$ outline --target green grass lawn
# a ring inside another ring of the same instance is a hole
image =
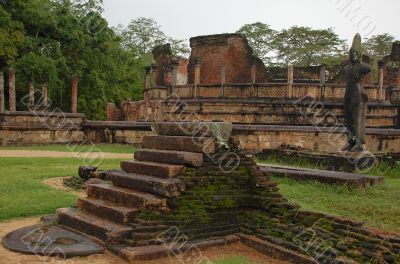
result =
[[[34,150],[49,151],[72,152],[98,152],[117,153],[121,153],[121,154],[134,152],[137,148],[130,145],[114,144],[104,144],[88,145],[84,145],[80,144],[76,145],[70,144],[72,145],[49,145],[27,146],[14,146],[0,147],[0,151],[3,150]]]
[[[366,188],[352,188],[344,186],[340,186],[328,185],[316,182],[302,182],[287,178],[277,177],[272,177],[279,185],[281,191],[290,201],[298,203],[304,209],[327,213],[364,221],[369,226],[388,231],[394,231],[400,233],[400,164],[389,166],[383,162],[366,174],[385,176],[385,184],[381,186],[374,186]],[[296,162],[284,163],[275,159],[259,162],[316,168],[313,164],[308,164],[301,162],[296,164]]]
[[[38,216],[54,213],[57,208],[73,206],[76,202],[76,197],[63,191],[44,185],[42,181],[49,178],[77,175],[77,169],[83,163],[80,159],[68,158],[0,158],[0,221],[23,217]],[[104,160],[99,169],[119,168],[119,160]]]
[[[233,256],[231,257],[219,259],[212,261],[213,264],[253,264],[255,263],[251,262],[246,258],[242,256]],[[206,264],[205,262],[204,264]]]

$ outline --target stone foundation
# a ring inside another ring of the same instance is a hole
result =
[[[256,165],[253,156],[247,155],[239,149],[231,137],[224,143],[217,135],[227,135],[232,127],[225,123],[214,124],[198,123],[156,123],[154,131],[159,132],[157,136],[145,137],[143,145],[149,147],[138,151],[138,160],[121,161],[121,169],[105,172],[112,184],[92,185],[87,188],[88,198],[80,198],[77,204],[78,210],[68,209],[58,209],[58,224],[97,237],[113,252],[133,263],[139,258],[159,258],[165,256],[167,250],[159,251],[163,247],[176,244],[184,236],[186,243],[210,245],[226,244],[237,239],[231,237],[236,235],[244,243],[266,253],[271,254],[266,245],[271,244],[270,248],[282,248],[274,256],[293,263],[371,263],[378,259],[387,263],[399,263],[400,239],[393,236],[386,237],[371,231],[361,222],[320,213],[304,211],[281,195],[277,184]],[[199,143],[194,145],[184,144],[187,139]]]
[[[82,126],[84,115],[80,114],[50,113],[40,112],[4,112],[0,114],[0,145],[6,146],[9,145],[27,145],[50,144],[56,144],[79,143],[83,142],[85,138]]]

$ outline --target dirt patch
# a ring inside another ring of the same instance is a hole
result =
[[[58,177],[60,178],[55,178],[47,179],[41,182],[44,184],[60,190],[62,190],[69,193],[74,195],[80,198],[82,198],[86,197],[86,192],[83,190],[81,191],[67,187],[63,184],[63,180],[69,177]]]
[[[0,150],[0,157],[14,157],[37,158],[69,158],[92,159],[132,159],[134,154],[107,153],[103,152],[89,152],[85,153],[85,152],[80,153],[76,152],[69,152],[51,151],[29,150]]]
[[[117,264],[126,263],[126,262],[109,252],[102,255],[95,255],[87,257],[69,259],[65,261],[57,258],[53,258],[27,255],[12,252],[5,249],[3,245],[0,245],[0,264],[23,264],[27,263],[40,264],[44,263],[55,264]],[[209,249],[202,252],[204,256],[208,258],[212,261],[218,259],[229,257],[235,255],[239,255],[247,257],[251,261],[258,264],[284,264],[288,263],[273,259],[243,245],[239,244],[232,245]],[[40,222],[39,218],[31,218],[25,219],[0,223],[0,240],[8,233],[16,229],[37,224]],[[157,261],[137,261],[136,264],[183,264],[186,262],[180,262],[178,258],[165,258]]]

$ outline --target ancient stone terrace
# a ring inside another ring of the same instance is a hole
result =
[[[233,142],[231,137],[232,125],[228,123],[155,123],[153,129],[157,135],[145,137],[143,141],[143,148],[135,153],[135,159],[121,162],[121,170],[114,170],[98,173],[88,168],[93,176],[112,181],[108,184],[92,184],[87,187],[87,198],[78,199],[77,209],[58,209],[58,224],[97,238],[101,241],[113,252],[132,263],[139,259],[157,259],[182,249],[186,252],[193,248],[201,249],[206,247],[241,242],[262,252],[291,263],[365,263],[375,256],[380,256],[388,263],[397,263],[400,246],[398,238],[391,238],[377,235],[359,222],[327,215],[300,210],[297,205],[289,203],[280,193],[276,183],[257,166],[253,157],[242,153]],[[188,239],[184,244],[178,244],[175,239],[177,230]],[[312,248],[306,245],[318,239],[318,248]]]
[[[234,123],[259,124],[332,126],[343,123],[343,99],[346,86],[341,68],[329,69],[324,66],[276,68],[267,68],[253,53],[247,42],[246,38],[239,34],[224,34],[191,38],[192,53],[189,60],[173,57],[168,45],[156,49],[154,54],[157,64],[146,69],[144,89],[144,100],[135,102],[122,102],[120,110],[111,103],[107,108],[107,117],[109,121],[123,120],[130,121],[209,121],[222,120]],[[393,79],[393,70],[389,67],[390,61],[399,59],[393,54],[380,63],[379,77],[368,74],[364,80],[364,85],[369,97],[367,123],[368,127],[397,127],[399,118],[396,87],[400,80],[400,73]],[[396,44],[392,53],[396,54]],[[379,82],[373,82],[375,76]]]

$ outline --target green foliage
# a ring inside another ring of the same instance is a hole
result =
[[[117,30],[122,38],[123,39],[122,44],[124,48],[142,57],[146,57],[148,64],[152,59],[151,53],[154,47],[167,43],[170,43],[174,54],[184,56],[188,55],[190,50],[184,40],[180,40],[174,39],[165,35],[160,26],[153,19],[141,17],[131,21],[128,26],[124,29],[121,25]]]
[[[40,0],[25,1],[19,0],[0,0],[0,11],[1,15],[0,24],[0,67],[9,66],[15,66],[17,73],[17,98],[23,98],[28,93],[28,83],[33,82],[38,90],[43,82],[48,84],[49,94],[52,108],[58,108],[64,111],[70,111],[70,98],[71,76],[77,73],[79,77],[79,96],[78,111],[85,113],[89,119],[105,119],[105,107],[108,102],[118,103],[129,98],[142,99],[142,78],[145,61],[134,53],[128,51],[122,48],[121,39],[108,25],[107,21],[101,16],[102,6],[102,0],[86,0],[62,1]],[[17,108],[24,111],[24,106],[20,103]]]
[[[247,24],[241,27],[237,32],[245,35],[254,51],[255,55],[262,59],[267,66],[284,66],[291,64],[301,66],[319,65],[324,64],[331,66],[339,65],[346,57],[347,49],[345,45],[345,41],[340,39],[338,35],[330,28],[317,30],[307,27],[302,27],[294,26],[288,29],[284,29],[280,31],[276,31],[266,24],[259,22],[251,24]]]
[[[18,54],[18,50],[22,45],[24,41],[23,26],[21,23],[13,21],[10,14],[0,5],[0,69],[6,65],[13,65],[14,61]]]
[[[245,35],[248,40],[250,45],[253,49],[255,55],[264,61],[264,63],[269,64],[272,62],[273,56],[274,55],[270,53],[275,50],[274,39],[277,33],[275,30],[271,29],[269,25],[259,22],[255,22],[257,23],[247,24],[241,27],[237,32]]]
[[[390,54],[391,52],[392,44],[395,40],[395,37],[389,34],[385,33],[383,34],[375,35],[365,41],[363,45],[364,51],[367,55],[375,57],[377,57],[381,59],[385,56]]]
[[[275,43],[277,51],[277,57],[278,61],[284,64],[289,64],[307,66],[323,64],[334,61],[332,58],[340,58],[340,56],[346,52],[345,41],[340,39],[338,35],[334,32],[332,28],[317,30],[306,27],[293,26],[291,28],[280,31],[275,38]]]

